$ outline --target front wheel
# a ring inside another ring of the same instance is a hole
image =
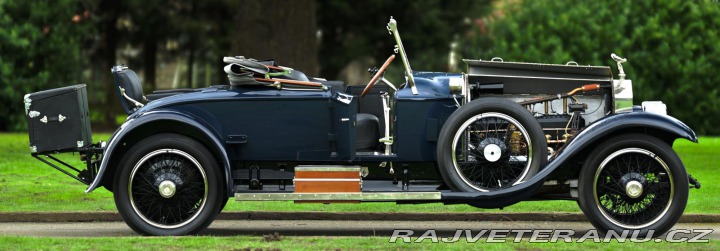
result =
[[[209,151],[200,143],[190,138],[176,134],[160,134],[145,139],[134,145],[121,160],[114,184],[115,191],[114,196],[116,205],[120,214],[129,227],[140,234],[149,235],[182,235],[193,234],[206,228],[214,219],[220,211],[224,196],[221,191],[219,166]]]
[[[640,231],[638,236],[660,235],[666,232],[679,220],[687,204],[689,186],[687,174],[680,159],[668,144],[652,136],[641,134],[629,134],[612,138],[600,145],[591,153],[581,171],[579,179],[579,205],[594,226],[603,232],[614,231],[619,234],[624,230]]]

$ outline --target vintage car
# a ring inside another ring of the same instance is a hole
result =
[[[592,224],[601,231],[637,230],[644,234],[663,234],[679,220],[686,206],[690,185],[700,186],[686,171],[682,162],[671,147],[676,138],[697,142],[696,134],[682,122],[666,114],[663,102],[642,102],[642,106],[633,106],[631,83],[621,67],[626,60],[613,54],[620,72],[616,81],[609,66],[593,66],[503,62],[499,57],[491,60],[466,60],[468,73],[413,72],[395,22],[391,17],[387,27],[396,42],[395,51],[381,67],[368,70],[374,75],[366,86],[352,86],[342,82],[310,77],[270,60],[262,61],[238,57],[224,58],[230,84],[194,89],[166,90],[144,95],[138,75],[124,65],[112,67],[119,101],[129,116],[107,142],[92,143],[84,84],[28,94],[25,98],[32,156],[88,185],[87,194],[101,186],[112,192],[121,217],[134,231],[146,235],[185,235],[200,232],[212,222],[230,198],[239,201],[287,201],[325,203],[344,202],[380,202],[466,204],[483,208],[503,208],[524,200],[575,200]],[[397,87],[383,77],[397,53],[405,69],[405,83]],[[74,168],[52,155],[63,152],[78,152],[86,167]]]

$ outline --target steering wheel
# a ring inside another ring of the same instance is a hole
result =
[[[363,91],[360,96],[360,97],[364,97],[370,90],[378,80],[383,74],[384,72],[390,64],[395,58],[395,56],[393,53],[386,61],[381,67],[375,74]]]

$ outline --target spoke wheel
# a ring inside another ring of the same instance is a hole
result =
[[[579,203],[585,214],[598,229],[605,231],[639,230],[644,234],[653,229],[653,235],[660,235],[673,226],[679,219],[686,205],[688,193],[688,179],[682,163],[670,146],[656,138],[650,136],[638,134],[631,134],[610,139],[605,143],[597,147],[589,157],[581,172],[579,182]]]
[[[547,148],[540,124],[527,109],[510,100],[501,98],[481,98],[466,104],[453,113],[444,124],[438,138],[437,153],[438,168],[447,185],[454,191],[475,192],[484,192],[505,189],[521,183],[530,178],[547,162]],[[498,201],[486,203],[480,200],[469,204],[478,207],[491,207],[506,206],[514,203],[524,198],[509,198],[498,205]]]
[[[159,134],[143,140],[131,147],[120,162],[115,178],[115,201],[120,214],[129,227],[141,234],[150,235],[180,235],[193,234],[206,228],[214,219],[221,210],[226,197],[222,193],[222,181],[218,165],[209,151],[200,143],[190,138],[176,134]]]
[[[185,152],[175,149],[161,149],[152,152],[143,157],[135,166],[130,176],[128,191],[131,204],[136,213],[149,224],[161,228],[176,228],[191,222],[206,205],[208,194],[208,182],[207,177],[197,160]]]
[[[531,168],[532,158],[532,148],[528,147],[532,142],[526,129],[516,120],[505,114],[493,112],[477,114],[464,122],[454,136],[452,148],[453,166],[465,183],[479,191],[489,191],[515,185],[524,180]]]
[[[672,197],[674,189],[672,174],[664,161],[645,149],[635,148],[625,148],[611,154],[602,162],[595,175],[594,194],[597,205],[603,215],[617,225],[627,228],[641,228],[652,224],[665,215],[672,204]]]

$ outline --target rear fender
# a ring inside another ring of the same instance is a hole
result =
[[[157,130],[157,133],[164,132],[179,132],[180,128],[184,128],[186,132],[192,132],[190,136],[200,141],[212,152],[217,160],[222,162],[225,178],[224,187],[230,196],[232,192],[231,186],[232,180],[230,163],[225,149],[220,140],[219,134],[215,131],[202,120],[198,119],[191,115],[172,110],[155,110],[157,111],[148,112],[135,116],[131,116],[111,137],[103,154],[103,157],[97,175],[85,192],[89,193],[101,185],[115,174],[108,170],[119,162],[124,151],[120,150],[120,145],[130,138],[135,137],[139,134],[147,133],[148,126],[165,123],[172,123],[172,128],[158,128],[154,126],[153,131]]]
[[[670,116],[644,112],[631,112],[607,116],[595,122],[576,135],[573,140],[564,146],[553,159],[533,177],[522,183],[507,189],[487,192],[451,192],[443,193],[442,198],[448,204],[465,203],[472,201],[482,207],[497,208],[511,205],[530,197],[541,187],[546,178],[556,170],[582,153],[586,153],[599,143],[610,136],[628,133],[645,133],[659,138],[670,144],[677,138],[683,138],[697,143],[697,137],[694,131],[680,121]]]

